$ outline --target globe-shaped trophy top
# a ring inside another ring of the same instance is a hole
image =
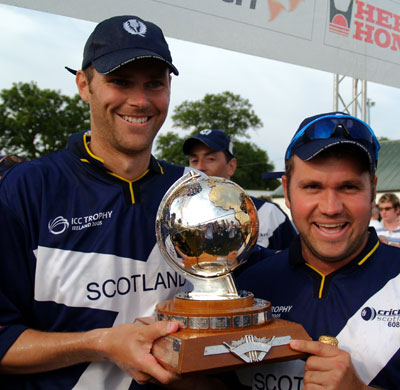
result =
[[[195,171],[191,171],[173,184],[162,200],[159,207],[156,220],[156,230],[157,242],[164,257],[177,269],[192,276],[202,278],[217,278],[228,274],[246,260],[248,255],[258,238],[258,220],[257,211],[249,195],[237,184],[229,180],[217,177],[210,177]]]

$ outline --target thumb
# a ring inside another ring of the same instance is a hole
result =
[[[167,335],[178,331],[183,325],[181,323],[174,321],[156,321],[155,323],[150,325],[146,326],[145,331],[147,336],[150,340],[154,340],[156,339]]]

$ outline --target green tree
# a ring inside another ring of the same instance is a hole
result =
[[[238,163],[237,169],[232,179],[244,188],[249,189],[274,189],[280,184],[278,180],[270,180],[266,181],[261,178],[262,173],[274,170],[274,166],[269,160],[267,152],[261,149],[253,143],[240,141],[240,137],[249,138],[248,130],[262,127],[262,120],[255,114],[250,101],[228,91],[218,94],[206,94],[201,101],[185,101],[174,109],[172,117],[174,127],[189,131],[188,137],[206,128],[224,130],[234,143],[235,153]],[[158,136],[155,145],[156,154],[158,158],[180,165],[187,165],[188,161],[182,150],[182,145],[186,137],[181,137],[172,131]]]
[[[276,188],[281,184],[277,179],[266,180],[262,179],[262,173],[274,171],[274,165],[268,161],[269,159],[266,151],[263,150],[253,143],[247,142],[240,142],[236,141],[234,145],[235,147],[235,154],[238,164],[234,175],[231,179],[246,189],[265,189],[272,190]]]
[[[78,94],[72,97],[63,95],[58,91],[47,89],[40,89],[35,82],[29,83],[14,83],[10,89],[4,89],[0,91],[0,150],[3,155],[13,153],[33,159],[64,148],[71,133],[84,130],[90,128],[88,105],[81,100]]]
[[[249,137],[247,133],[248,129],[256,129],[262,127],[262,120],[255,114],[249,101],[228,91],[218,94],[206,94],[204,98],[200,101],[185,101],[174,109],[174,114],[172,115],[173,127],[190,130],[192,134],[206,128],[223,130],[233,141],[239,137]]]
[[[188,161],[187,157],[183,154],[182,149],[182,145],[185,140],[175,133],[170,131],[163,135],[158,135],[156,142],[157,157],[160,159],[179,165],[187,165]]]

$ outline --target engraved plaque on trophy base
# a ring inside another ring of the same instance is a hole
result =
[[[232,370],[249,364],[259,364],[303,358],[307,355],[293,350],[288,345],[289,339],[300,339],[311,340],[300,324],[278,319],[272,319],[270,302],[254,298],[250,292],[243,297],[227,301],[196,301],[183,299],[178,296],[171,300],[163,302],[157,305],[157,315],[159,320],[176,320],[182,322],[185,327],[170,335],[159,339],[153,345],[152,353],[160,362],[165,367],[180,374],[195,372]],[[262,340],[272,341],[264,353],[250,349],[261,344],[256,342]],[[135,321],[144,324],[151,324],[157,320],[153,317],[143,317]],[[263,357],[257,360],[257,355]]]

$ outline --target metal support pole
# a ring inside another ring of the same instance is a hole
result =
[[[361,119],[366,122],[367,120],[367,82],[366,80],[362,80],[362,84],[361,109]]]
[[[334,74],[333,104],[333,111],[342,111],[350,114],[350,106],[351,108],[351,115],[357,117],[361,116],[361,120],[367,121],[367,116],[369,108],[368,103],[369,101],[367,97],[367,81],[354,78],[352,80],[352,98],[350,102],[346,104],[341,92],[344,88],[343,84],[341,90],[340,87],[346,76],[339,76],[338,74]],[[341,103],[342,109],[340,106]]]
[[[334,74],[334,82],[333,101],[333,111],[339,111],[339,76],[338,74]]]
[[[357,99],[358,93],[357,89],[358,83],[358,79],[353,78],[352,85],[353,83],[352,94],[352,115],[356,117],[357,117]]]

